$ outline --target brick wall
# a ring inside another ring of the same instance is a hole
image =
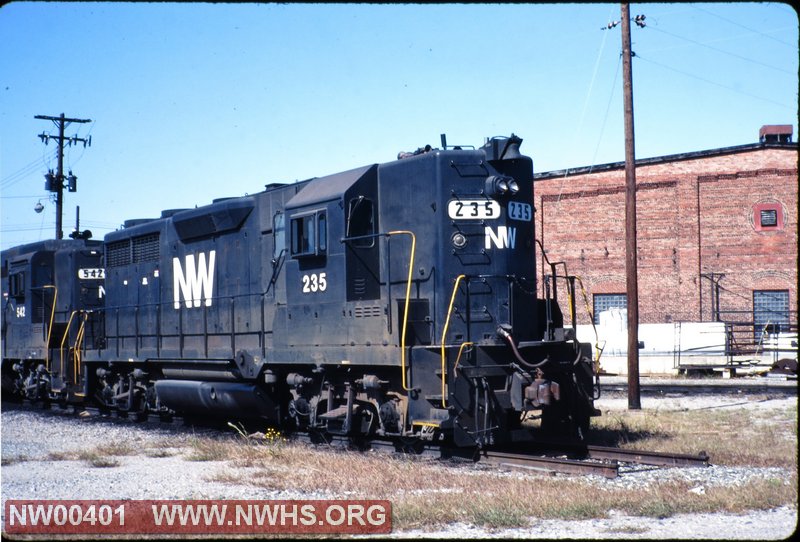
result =
[[[752,321],[753,290],[788,290],[793,323],[797,324],[798,193],[797,144],[779,146],[757,145],[697,153],[668,160],[644,160],[637,168],[637,228],[640,323],[712,320],[712,292],[716,280],[719,285],[719,309],[723,320]],[[625,293],[625,165],[605,166],[600,171],[556,172],[538,175],[535,188],[537,238],[543,243],[549,261],[565,261],[569,273],[581,277],[591,306],[593,293]],[[778,209],[783,227],[759,229],[761,208]],[[582,297],[578,298],[579,323],[589,323]]]

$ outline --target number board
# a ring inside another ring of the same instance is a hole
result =
[[[105,278],[105,270],[102,268],[82,268],[78,270],[78,278],[84,280],[101,280]]]
[[[531,205],[525,203],[515,202],[509,202],[508,207],[508,215],[511,219],[529,222],[532,218],[532,209]]]
[[[448,216],[454,220],[470,220],[493,219],[500,218],[501,210],[500,204],[493,200],[482,199],[480,200],[451,200],[448,204]]]

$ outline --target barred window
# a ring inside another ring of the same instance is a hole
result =
[[[626,294],[593,294],[593,306],[594,324],[600,324],[600,313],[614,308],[627,309],[627,298]]]

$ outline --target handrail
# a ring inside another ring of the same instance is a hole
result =
[[[51,311],[50,319],[45,347],[45,366],[46,370],[50,371],[49,347],[53,324],[54,317],[57,303],[58,292],[58,288],[54,285],[47,285],[43,286],[44,289],[51,288],[55,290],[54,295]]]
[[[454,370],[454,374],[457,375],[457,368],[459,364],[462,353],[465,347],[470,347],[474,346],[474,342],[469,341],[465,341],[467,342],[462,343],[459,349],[457,356],[456,361],[453,368]]]
[[[85,325],[88,319],[88,312],[83,312],[83,319],[77,333],[75,344],[73,348],[73,383],[77,385],[79,380],[78,375],[80,371],[81,355],[80,351],[81,351],[85,335]]]
[[[63,367],[63,356],[64,344],[67,340],[71,326],[71,323],[76,314],[80,312],[79,310],[73,310],[69,318],[61,341],[59,350],[60,356],[60,367]]]
[[[442,407],[446,409],[446,396],[445,392],[446,386],[446,359],[445,348],[446,338],[453,307],[460,282],[467,277],[463,274],[462,274],[456,277],[449,305],[445,322],[442,333],[441,346],[441,368],[442,390]]]
[[[416,243],[416,238],[413,232],[405,230],[390,231],[385,235],[389,236],[403,234],[411,236],[412,244],[410,255],[408,271],[402,330],[401,335],[401,366],[402,386],[405,391],[413,390],[406,385],[405,354],[405,342],[408,318],[408,314],[414,263]]]
[[[596,357],[594,358],[595,370],[598,374],[600,371],[600,361],[605,345],[600,348],[600,341],[594,319],[594,315],[589,303],[588,295],[581,277],[576,275],[575,277],[579,284],[587,313],[595,336],[595,341],[594,348]]]

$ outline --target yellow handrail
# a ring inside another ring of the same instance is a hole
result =
[[[412,243],[408,271],[408,273],[402,330],[401,341],[401,362],[402,386],[405,391],[411,391],[411,388],[407,387],[406,382],[405,357],[405,341],[407,326],[409,305],[413,273],[413,269],[415,254],[416,238],[413,232],[405,230],[389,231],[386,236],[398,235],[402,234],[411,236]]]
[[[469,342],[465,342],[460,346],[456,361],[454,365],[454,374],[457,374],[457,369],[464,347],[468,346],[472,346],[475,344],[472,342],[467,341]]]
[[[58,293],[58,288],[54,285],[46,285],[42,287],[45,289],[51,288],[55,290],[54,295],[51,311],[50,319],[48,329],[47,338],[45,346],[45,366],[48,371],[50,370],[49,349],[51,335],[52,331],[54,316],[56,308]]]
[[[60,367],[63,367],[63,356],[64,344],[69,336],[69,332],[74,316],[80,311],[74,310],[70,315],[64,334],[61,341],[59,350],[60,358]]]
[[[445,322],[442,333],[441,344],[441,351],[442,395],[442,407],[446,409],[446,363],[445,346],[447,333],[454,303],[460,282],[467,276],[462,274],[457,276],[453,288]]]
[[[580,276],[575,276],[580,286],[585,305],[595,336],[595,342],[594,347],[595,351],[594,364],[594,368],[596,372],[600,372],[600,360],[604,348],[600,347],[599,335],[596,328],[594,320],[594,315],[590,305],[587,292]]]
[[[77,334],[73,352],[73,358],[74,362],[73,367],[73,383],[77,384],[79,380],[78,377],[81,359],[81,350],[85,335],[85,325],[88,319],[88,313],[84,312],[82,321]]]

